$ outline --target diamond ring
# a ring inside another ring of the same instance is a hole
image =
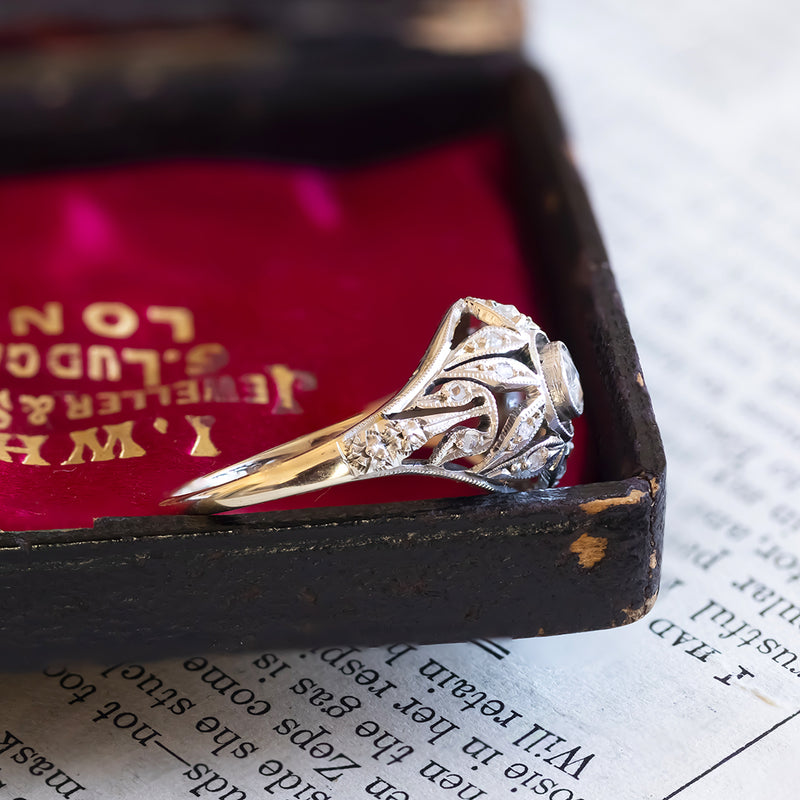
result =
[[[375,411],[358,416],[268,450],[188,483],[176,491],[166,503],[182,505],[190,513],[213,513],[369,478],[401,474],[414,474],[456,479],[494,491],[507,492],[554,486],[564,474],[573,436],[571,420],[583,412],[583,395],[577,370],[564,343],[549,340],[540,327],[513,306],[472,298],[459,299],[447,312],[421,362],[404,388]]]

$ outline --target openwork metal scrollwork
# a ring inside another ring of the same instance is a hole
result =
[[[187,484],[171,498],[191,511],[208,512],[248,505],[350,481],[396,474],[417,474],[458,479],[498,492],[552,486],[562,477],[572,445],[572,419],[583,411],[583,397],[578,374],[567,349],[561,342],[550,341],[540,327],[513,306],[474,298],[463,298],[450,307],[421,362],[405,387],[375,411],[308,435]]]
[[[404,389],[373,415],[345,434],[343,454],[354,476],[392,473],[420,473],[464,480],[497,490],[516,489],[521,482],[551,486],[562,476],[572,444],[571,419],[582,412],[583,400],[578,374],[564,344],[550,341],[539,326],[512,306],[467,297],[452,306],[417,371]],[[413,456],[428,445],[430,453]]]

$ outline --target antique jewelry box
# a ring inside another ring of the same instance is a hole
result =
[[[5,286],[0,355],[0,666],[9,670],[73,657],[166,656],[196,651],[549,635],[622,625],[645,615],[657,596],[663,524],[665,462],[656,422],[612,273],[546,82],[519,54],[517,6],[512,3],[247,3],[203,10],[177,2],[122,4],[100,11],[77,1],[0,11],[0,247]],[[586,401],[567,475],[559,488],[493,495],[437,479],[383,477],[230,515],[168,515],[159,503],[183,482],[356,413],[402,386],[449,304],[469,294],[516,305],[569,347],[581,376]]]

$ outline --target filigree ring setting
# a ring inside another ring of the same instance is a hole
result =
[[[250,505],[357,480],[399,474],[413,474],[458,479],[493,491],[508,492],[555,486],[564,473],[574,434],[571,420],[583,412],[583,395],[577,370],[564,343],[549,340],[540,327],[514,307],[471,297],[458,300],[447,312],[421,362],[405,387],[375,411],[353,418],[263,452],[231,466],[194,480],[177,490],[168,502],[181,504],[189,512],[210,513]]]

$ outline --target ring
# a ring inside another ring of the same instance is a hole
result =
[[[492,491],[509,492],[554,486],[564,474],[574,435],[571,420],[583,412],[583,394],[578,373],[564,343],[550,340],[539,326],[512,306],[470,297],[458,300],[446,314],[420,364],[404,388],[375,411],[352,418],[271,449],[181,486],[165,503],[178,504],[190,513],[213,513],[370,478],[402,474],[426,475],[460,480]]]

